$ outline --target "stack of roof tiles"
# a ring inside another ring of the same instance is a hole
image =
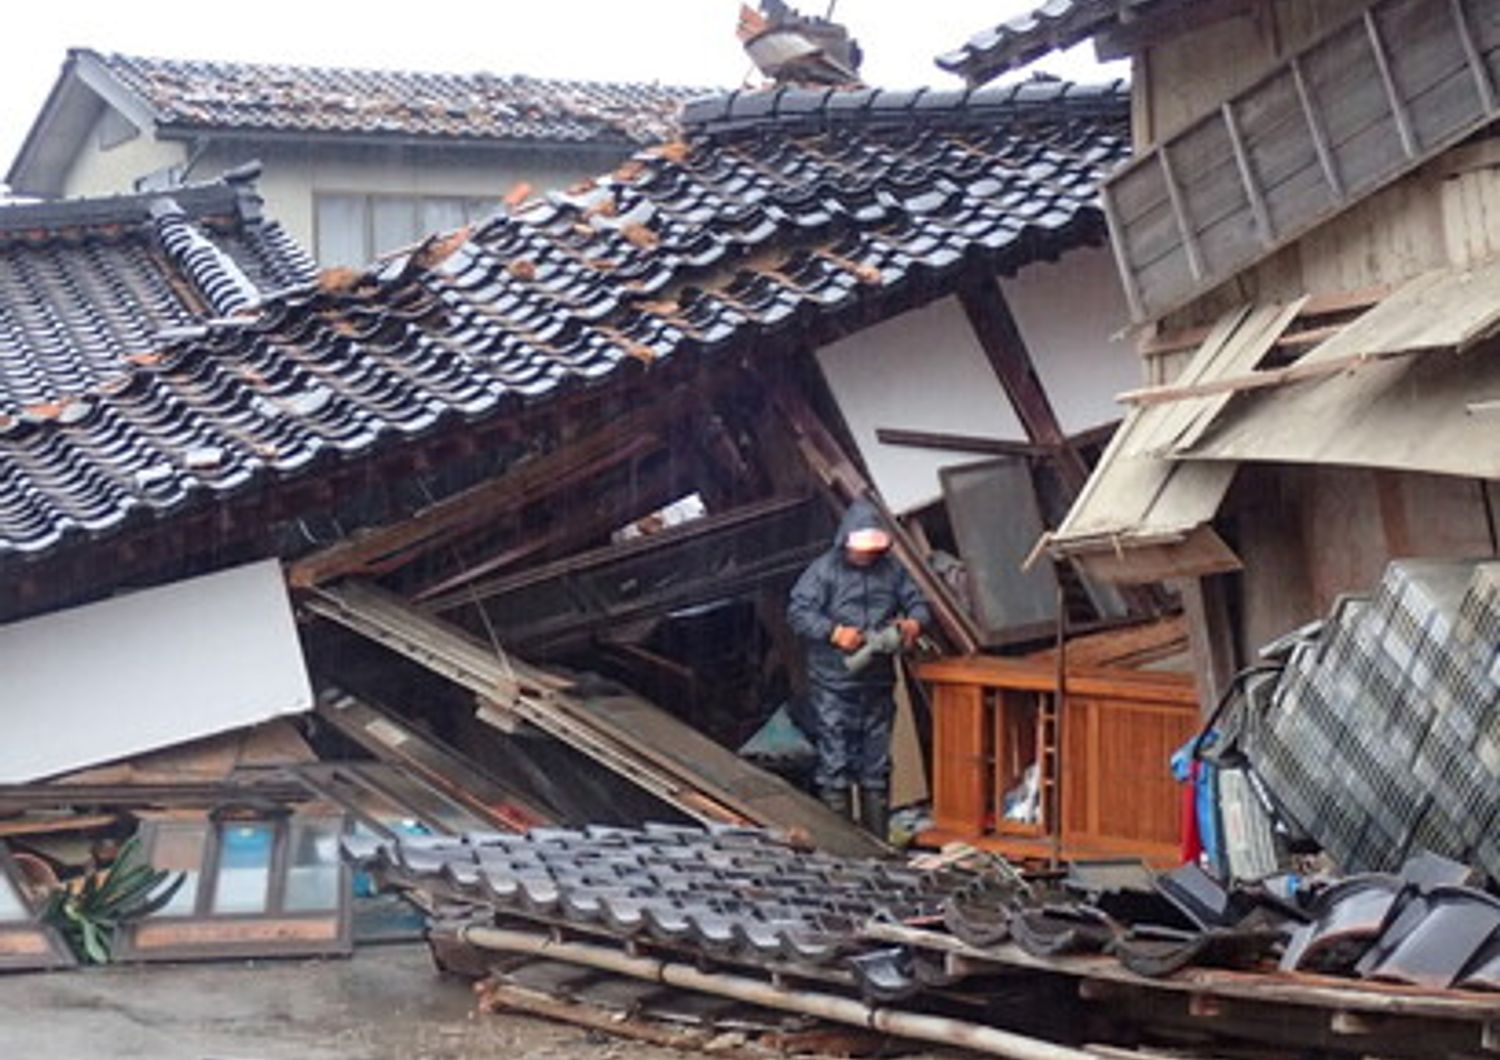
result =
[[[795,850],[766,831],[736,827],[699,828],[650,823],[641,829],[590,826],[587,830],[535,829],[524,835],[490,833],[456,837],[406,837],[394,842],[345,840],[346,854],[361,867],[376,872],[385,884],[464,901],[524,919],[583,926],[627,938],[639,937],[684,944],[718,957],[750,963],[837,964],[855,950],[869,949],[858,937],[871,917],[902,919],[937,916],[954,884],[953,874],[909,869],[895,863],[846,859]]]
[[[274,132],[388,134],[423,137],[564,142],[607,141],[648,144],[674,136],[678,109],[701,90],[655,84],[552,80],[517,75],[420,73],[157,59],[79,50],[72,58],[89,58],[149,107],[162,129],[229,129]]]
[[[1316,637],[1297,645],[1264,713],[1252,714],[1246,751],[1285,812],[1347,871],[1391,871],[1414,851],[1425,849],[1480,865],[1500,880],[1500,593],[1500,563],[1471,561],[1405,560],[1392,563],[1373,598],[1345,600]]]
[[[1034,85],[971,93],[782,90],[732,95],[688,106],[688,140],[647,149],[583,190],[556,193],[387,262],[364,276],[313,284],[255,302],[251,292],[288,276],[232,241],[218,256],[188,238],[171,251],[213,273],[232,258],[248,280],[202,278],[204,318],[236,313],[174,336],[159,329],[185,323],[167,276],[151,276],[146,243],[124,257],[139,267],[89,264],[98,253],[55,232],[44,237],[49,264],[32,282],[38,302],[65,300],[92,323],[61,335],[51,368],[0,397],[0,559],[43,554],[79,537],[108,534],[144,517],[159,517],[449,425],[503,415],[514,406],[698,356],[794,344],[872,316],[871,308],[927,300],[964,269],[1008,269],[1104,238],[1094,183],[1127,153],[1127,97],[1121,86]],[[16,320],[15,349],[28,349],[52,324],[40,316]],[[136,287],[154,290],[144,314],[126,310]],[[176,224],[168,211],[150,222],[163,231]]]

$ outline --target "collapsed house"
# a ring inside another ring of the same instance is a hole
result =
[[[684,114],[685,140],[645,150],[609,176],[431,239],[366,271],[315,271],[276,224],[262,218],[252,170],[164,193],[13,207],[4,215],[11,329],[3,435],[7,655],[35,674],[25,708],[38,735],[60,716],[84,726],[106,689],[152,714],[151,725],[95,728],[88,740],[28,742],[6,766],[5,804],[26,817],[67,808],[73,825],[197,814],[193,828],[144,831],[154,861],[205,880],[153,930],[163,954],[280,951],[293,833],[262,827],[275,805],[344,813],[379,836],[412,822],[441,833],[653,818],[785,827],[838,854],[874,854],[881,844],[730,751],[799,686],[800,653],[782,618],[789,580],[827,545],[839,505],[880,494],[907,516],[897,544],[935,605],[939,638],[965,651],[1036,635],[1038,616],[967,600],[927,562],[947,534],[948,479],[987,454],[996,467],[965,486],[978,514],[1009,495],[1057,512],[1080,481],[1119,382],[1083,363],[1129,360],[1105,344],[1124,308],[1102,265],[1104,228],[1089,189],[1123,150],[1122,90],[1047,83],[974,95],[783,90],[705,100]],[[159,783],[164,768],[75,776],[76,770],[275,720],[279,760],[183,748],[217,764],[190,786]],[[1082,585],[1061,603],[1057,571],[1032,590],[1044,632],[1062,607],[1091,617],[1124,613],[1120,597]],[[1008,572],[1027,542],[971,536],[948,547],[976,567]],[[223,646],[239,622],[284,633],[265,644],[277,662],[230,667]],[[150,631],[187,625],[206,639],[177,664],[148,667]],[[254,911],[215,906],[226,866],[265,891]],[[1056,325],[1051,312],[1064,297],[1098,303],[1098,317]],[[44,673],[49,661],[77,671],[60,708]],[[226,947],[220,928],[249,912],[267,921]],[[341,909],[322,946],[348,947],[347,910]],[[707,514],[664,530],[658,513],[697,508]],[[227,696],[214,675],[234,680],[264,696]],[[275,685],[300,653],[309,678]]]

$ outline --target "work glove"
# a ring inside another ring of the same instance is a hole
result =
[[[901,633],[903,646],[910,649],[915,643],[921,631],[920,623],[916,620],[911,618],[900,618],[896,623]]]
[[[864,640],[863,632],[854,627],[836,625],[830,637],[831,642],[841,650],[847,653],[855,651],[860,647]]]

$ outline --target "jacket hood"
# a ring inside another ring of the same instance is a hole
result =
[[[852,502],[843,515],[834,537],[834,546],[840,548],[844,547],[850,534],[858,530],[877,528],[889,532],[889,529],[875,505],[866,499],[860,498]]]

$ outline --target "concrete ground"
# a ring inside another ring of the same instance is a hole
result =
[[[578,1028],[509,1014],[476,1014],[469,983],[436,974],[423,943],[362,948],[349,960],[230,962],[99,968],[72,972],[0,975],[0,1056],[76,1060],[149,1057],[153,1060],[455,1060],[488,1057],[528,1060],[682,1060],[684,1053],[590,1034]]]

